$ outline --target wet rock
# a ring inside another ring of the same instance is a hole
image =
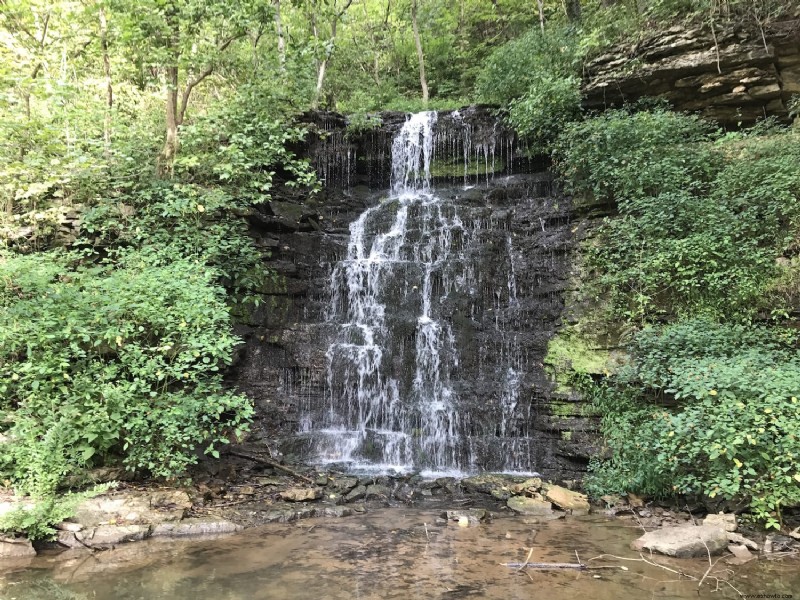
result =
[[[331,478],[328,483],[328,489],[332,490],[341,494],[345,494],[354,488],[360,483],[357,477],[338,477],[336,478]]]
[[[395,498],[404,502],[408,502],[412,501],[417,494],[415,490],[412,486],[407,483],[403,483],[395,490],[394,494]]]
[[[767,553],[782,552],[791,551],[795,544],[794,540],[790,537],[784,535],[774,534],[769,534],[765,540],[764,547],[764,552]]]
[[[729,532],[727,538],[728,536],[728,541],[734,544],[743,545],[748,548],[755,551],[759,551],[759,545],[754,541],[745,537],[742,535],[737,533]]]
[[[328,476],[324,474],[320,474],[315,478],[314,483],[315,485],[323,487],[327,485],[329,481],[329,480]]]
[[[319,499],[322,495],[320,488],[303,488],[297,487],[295,488],[290,488],[281,492],[279,495],[282,499],[292,502],[298,502],[313,501]]]
[[[447,488],[459,482],[453,477],[442,477],[434,480],[435,486],[442,488]]]
[[[322,517],[340,518],[352,515],[354,511],[352,507],[338,505],[334,506],[326,506],[316,507],[315,516]]]
[[[465,509],[453,509],[442,512],[440,516],[448,522],[456,522],[463,526],[473,526],[491,520],[491,514],[484,509],[476,508],[469,508]]]
[[[707,556],[709,552],[713,555],[721,553],[728,545],[727,532],[720,527],[707,525],[684,525],[682,526],[664,528],[648,532],[631,543],[631,548],[638,551],[648,550],[680,558],[686,558]]]
[[[453,495],[458,493],[462,490],[461,482],[454,478],[451,477],[437,478],[435,481],[437,487],[434,490],[437,495]]]
[[[501,501],[507,501],[512,495],[512,490],[499,488],[500,489],[495,489],[491,490],[490,495],[494,498]]]
[[[748,549],[745,545],[729,545],[728,550],[735,556],[726,560],[727,564],[739,565],[744,564],[754,559],[755,557]]]
[[[542,486],[542,479],[537,477],[538,478],[530,478],[520,483],[515,484],[511,486],[511,491],[516,495],[524,495],[539,491]]]
[[[14,537],[0,536],[0,559],[13,558],[22,558],[35,556],[36,552],[29,539],[22,537]]]
[[[509,491],[510,489],[508,480],[505,476],[493,474],[483,474],[462,479],[461,483],[462,487],[468,492],[477,493],[491,494],[493,490],[498,490]]]
[[[717,513],[719,514],[709,514],[703,521],[703,525],[711,525],[720,527],[729,532],[735,532],[737,528],[737,522],[735,514]]]
[[[522,496],[513,496],[507,500],[507,506],[519,514],[535,516],[545,516],[552,513],[552,504],[546,501]]]
[[[84,545],[94,548],[110,548],[122,543],[142,540],[149,536],[151,529],[150,525],[101,525],[99,526],[74,533],[75,538]]]
[[[578,492],[571,491],[562,487],[553,485],[548,487],[545,494],[545,498],[563,510],[571,511],[573,515],[584,515],[589,513],[590,507],[587,496]]]
[[[174,523],[167,522],[158,524],[153,528],[152,537],[169,537],[173,538],[218,535],[233,533],[241,530],[242,527],[232,522],[225,520],[209,518],[190,518]]]
[[[309,518],[315,515],[317,509],[312,505],[298,505],[282,503],[277,503],[262,513],[260,521],[265,522],[274,522],[285,523],[305,518]]]
[[[367,487],[363,485],[358,485],[345,496],[345,501],[349,503],[362,499],[366,496]]]
[[[365,493],[365,497],[367,500],[376,499],[388,500],[391,495],[391,490],[387,486],[378,484],[374,484],[366,487]]]

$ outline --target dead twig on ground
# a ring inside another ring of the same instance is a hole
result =
[[[311,479],[271,459],[265,457],[252,454],[236,450],[230,450],[229,453],[236,456],[272,467],[285,472],[300,480],[310,484],[314,483]]]

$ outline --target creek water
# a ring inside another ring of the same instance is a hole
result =
[[[92,554],[87,551],[38,556],[25,567],[0,574],[0,599],[12,600],[194,600],[199,597],[217,600],[255,600],[328,599],[335,600],[484,598],[502,600],[545,598],[552,600],[583,598],[607,600],[738,598],[738,594],[724,583],[717,592],[707,579],[702,587],[669,571],[642,563],[627,544],[640,534],[634,522],[591,516],[538,523],[520,516],[496,515],[493,521],[470,527],[438,523],[439,510],[416,508],[390,508],[346,519],[312,519],[286,524],[274,524],[219,539],[188,542],[142,542]],[[742,594],[761,594],[762,598],[786,598],[800,594],[800,572],[795,561],[757,560],[728,572],[721,561],[712,573],[727,578]],[[576,562],[576,554],[589,565],[624,566],[629,569],[518,571],[500,563],[524,561],[532,547],[531,562]],[[709,565],[706,559],[670,559],[660,556],[652,558],[662,565],[701,577]],[[613,554],[622,558],[590,559],[603,554]]]

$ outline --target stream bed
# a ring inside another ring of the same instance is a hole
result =
[[[309,519],[286,524],[272,524],[221,538],[179,542],[144,541],[101,552],[71,550],[61,554],[43,554],[0,575],[1,600],[196,600],[338,599],[477,598],[504,600],[543,598],[550,600],[589,598],[600,600],[637,600],[647,598],[739,598],[733,588],[709,577],[699,590],[697,581],[688,580],[671,571],[644,563],[628,545],[641,531],[630,521],[593,516],[543,521],[528,517],[497,514],[491,522],[465,527],[438,519],[442,511],[424,508],[386,508],[348,519]],[[721,559],[710,574],[729,581],[740,593],[753,598],[791,598],[793,593],[800,597],[800,570],[796,559],[762,560],[731,568]],[[584,570],[516,570],[500,563],[524,562],[531,547],[530,562],[576,563],[576,555],[586,564],[616,568]],[[673,570],[702,577],[708,567],[707,559],[674,559],[656,555],[651,559]],[[605,553],[632,560],[612,558],[589,560]]]

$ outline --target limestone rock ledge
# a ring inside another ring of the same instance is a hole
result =
[[[593,59],[586,65],[583,85],[584,107],[590,109],[605,109],[646,97],[665,98],[678,110],[697,112],[726,126],[754,123],[757,119],[772,115],[786,121],[789,117],[788,105],[793,95],[800,94],[800,20],[774,23],[763,32],[739,27],[722,28],[712,32],[709,27],[686,28],[674,27],[644,40],[635,45],[621,45]]]

